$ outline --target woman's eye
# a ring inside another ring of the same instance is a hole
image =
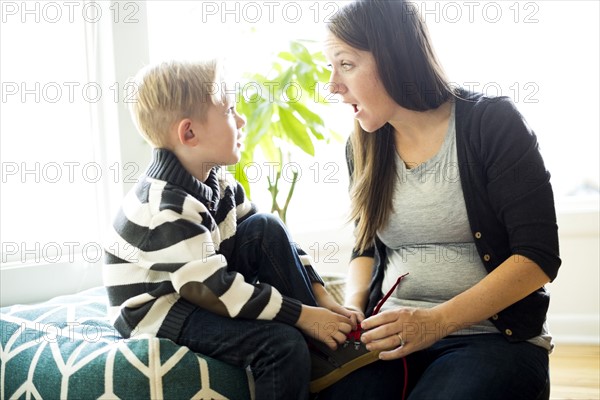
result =
[[[352,64],[351,64],[347,62],[342,62],[341,65],[342,69],[347,71],[348,70],[352,68]]]

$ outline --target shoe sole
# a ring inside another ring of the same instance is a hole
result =
[[[315,380],[310,382],[309,389],[311,393],[317,393],[337,382],[352,372],[358,369],[374,362],[378,360],[380,351],[371,351],[343,365],[339,368],[337,368],[328,374]]]

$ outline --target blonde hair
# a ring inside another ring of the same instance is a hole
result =
[[[130,111],[140,133],[153,147],[168,147],[168,133],[174,124],[186,118],[197,118],[201,121],[205,119],[208,108],[212,105],[224,102],[224,91],[221,84],[221,65],[216,59],[202,62],[170,61],[148,66],[139,71],[134,80],[135,91],[131,96]]]

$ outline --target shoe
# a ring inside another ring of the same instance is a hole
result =
[[[363,331],[359,323],[357,329],[348,334],[346,342],[334,350],[329,349],[325,344],[311,339],[308,342],[308,346],[311,353],[311,379],[309,389],[311,393],[317,393],[337,382],[352,372],[378,360],[381,351],[368,351],[366,347],[360,340]],[[373,315],[377,314],[385,302],[391,295],[399,284],[409,274],[400,275],[392,287],[377,304],[372,314]],[[406,392],[403,392],[403,399]]]
[[[352,372],[360,368],[377,361],[379,356],[380,351],[369,351],[360,340],[362,332],[359,325],[357,330],[350,332],[347,336],[346,342],[339,346],[336,350],[332,350],[323,343],[313,340],[309,341],[309,349],[311,353],[311,379],[309,388],[311,393],[317,393],[337,382]]]

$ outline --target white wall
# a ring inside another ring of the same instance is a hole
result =
[[[561,256],[563,262],[557,278],[554,282],[548,285],[551,295],[551,301],[548,319],[549,326],[558,343],[600,343],[600,300],[599,295],[600,277],[599,242],[600,244],[598,204],[595,199],[596,211],[590,210],[583,205],[579,210],[567,209],[559,210],[558,216]]]

